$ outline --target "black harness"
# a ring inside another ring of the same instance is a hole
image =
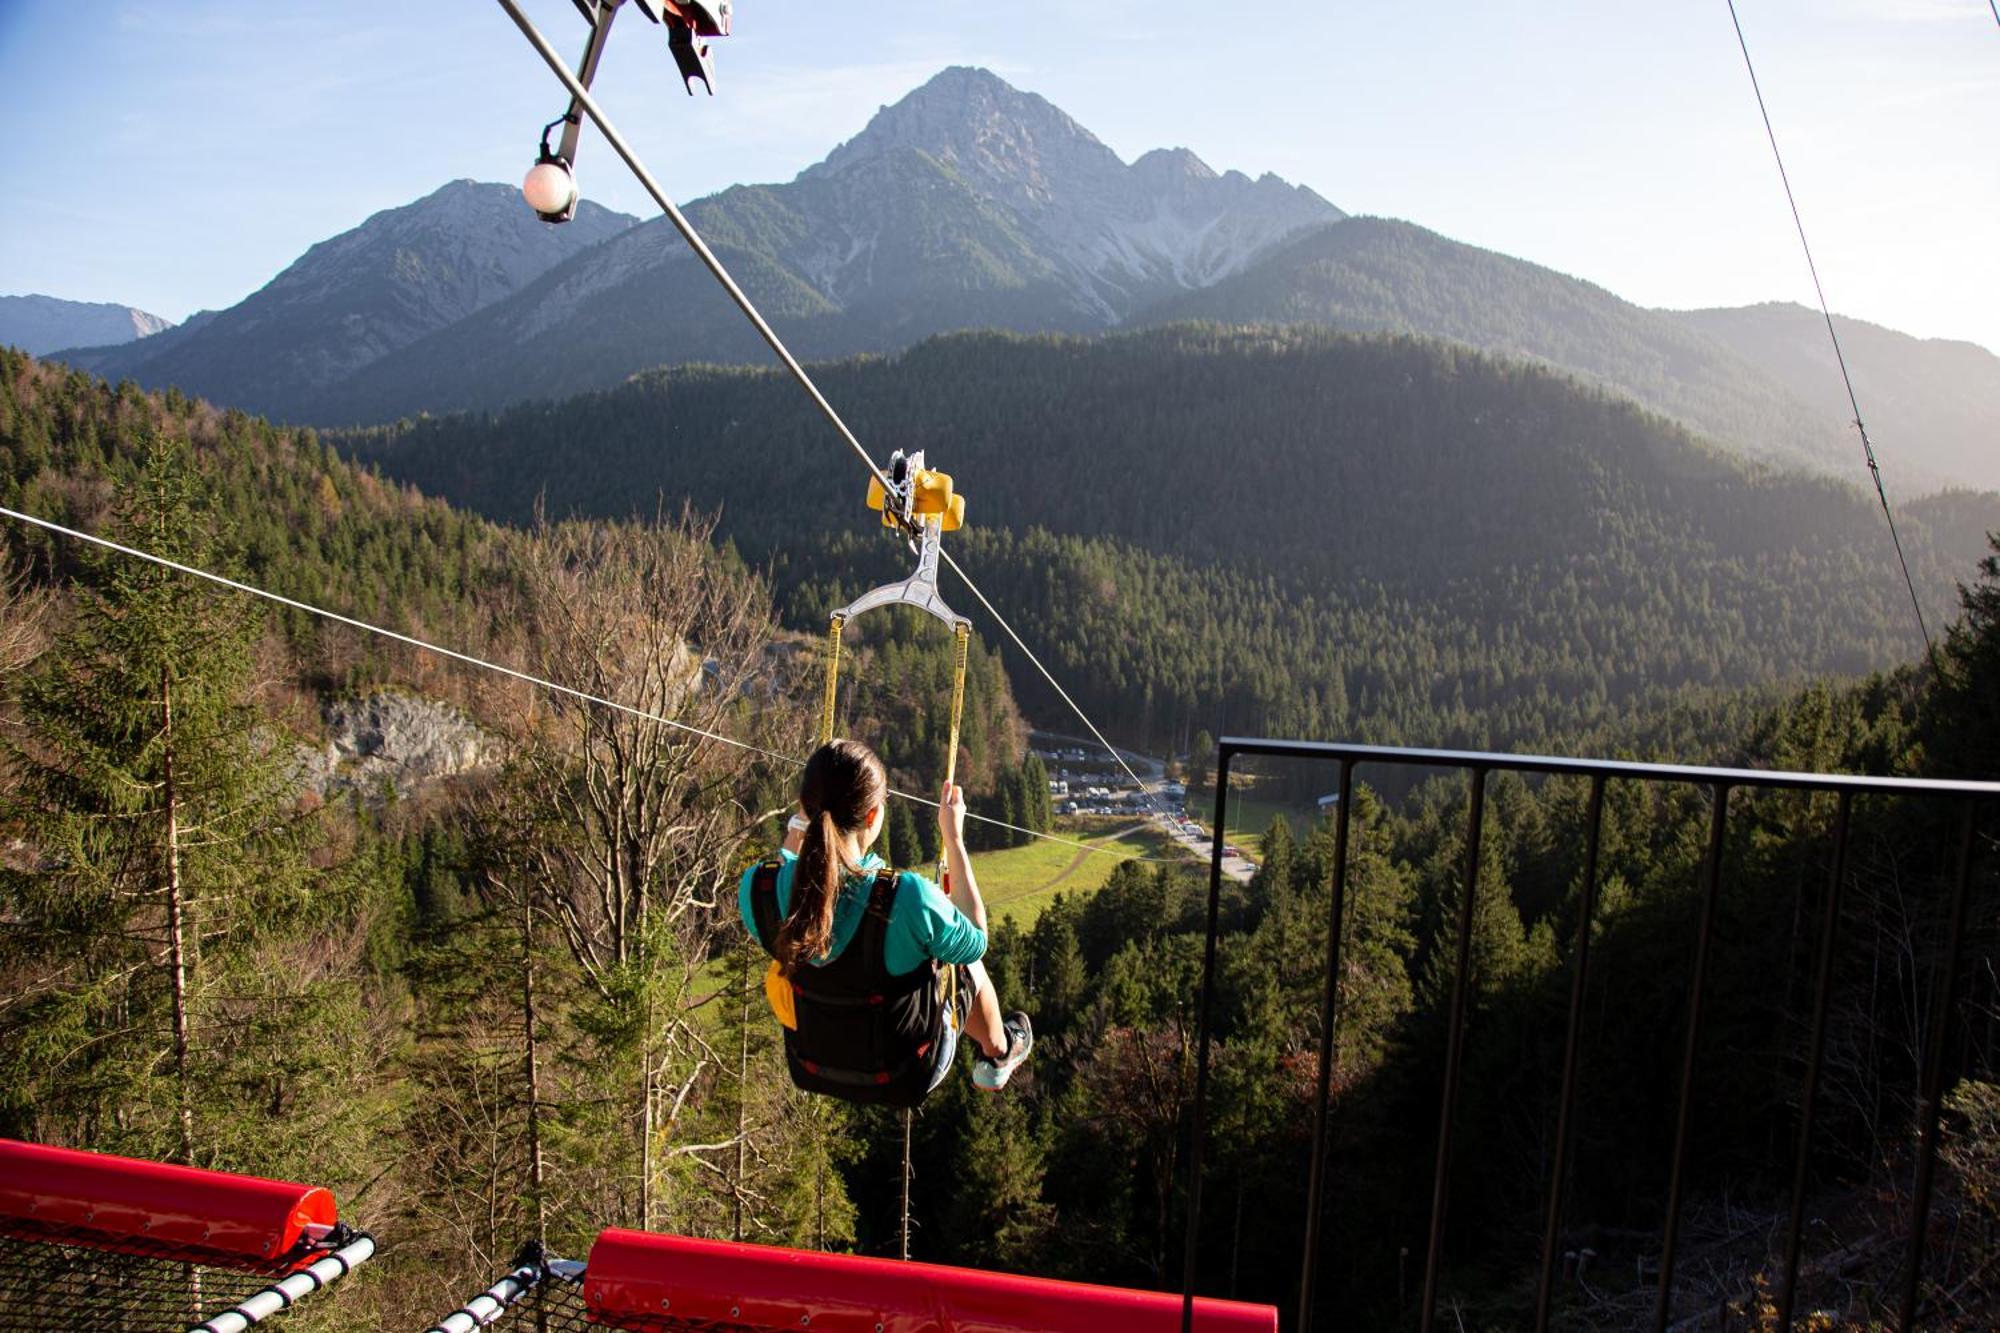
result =
[[[885,868],[874,876],[864,916],[848,946],[829,963],[803,966],[791,980],[797,1027],[783,1029],[787,1066],[798,1088],[855,1102],[914,1107],[928,1092],[935,1045],[943,1038],[946,1019],[934,959],[902,976],[890,975],[885,962],[886,935],[898,885],[898,871]],[[761,863],[753,874],[751,900],[756,933],[765,952],[772,953],[784,919],[778,904],[777,881],[781,861],[772,858]]]

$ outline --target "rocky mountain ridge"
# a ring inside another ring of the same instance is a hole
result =
[[[882,109],[863,130],[785,184],[732,186],[684,211],[797,354],[818,359],[900,352],[931,336],[966,329],[1082,334],[1182,320],[1264,326],[1299,323],[1434,338],[1553,367],[1670,416],[1753,459],[1852,476],[1855,446],[1843,401],[1812,328],[1751,313],[1648,311],[1582,280],[1386,218],[1349,217],[1306,187],[1214,169],[1186,148],[1155,149],[1128,163],[1058,107],[985,71],[954,66]],[[571,397],[665,364],[768,364],[769,351],[663,218],[635,225],[586,201],[576,222],[554,229],[535,221],[510,187],[460,182],[315,247],[254,297],[133,346],[62,354],[85,368],[295,420],[338,426]],[[1919,342],[1886,332],[1867,352],[1866,400],[1903,491],[2000,484],[1992,422],[2000,418],[2000,362],[1971,346]]]
[[[904,148],[923,153],[960,176],[987,200],[1012,214],[1072,276],[1080,297],[1110,323],[1120,322],[1140,306],[1176,290],[1199,288],[1239,270],[1277,242],[1307,226],[1337,221],[1344,215],[1312,191],[1268,174],[1254,181],[1237,170],[1219,174],[1186,148],[1153,149],[1128,165],[1078,122],[1036,94],[1024,92],[983,70],[952,66],[882,112],[858,135],[800,174],[800,182],[825,180]]]
[[[518,290],[562,260],[630,226],[634,219],[586,202],[573,222],[560,227],[544,224],[524,209],[513,188],[461,179],[407,205],[378,212],[358,226],[314,246],[244,302],[190,322],[174,336],[138,344],[60,351],[58,358],[111,379],[131,378],[151,388],[172,384],[226,405],[283,417],[294,416],[309,397],[371,363]]]
[[[1344,216],[1317,194],[1275,178],[1216,172],[1186,150],[1158,150],[1129,165],[1062,111],[984,71],[953,67],[880,112],[864,131],[786,184],[732,187],[685,210],[790,342],[808,356],[894,351],[935,333],[965,328],[1089,332],[1114,326],[1151,302],[1234,273],[1296,231]],[[664,362],[761,359],[766,352],[662,219],[635,227],[586,203],[575,222],[551,230],[534,221],[510,187],[462,182],[319,245],[257,294],[151,357],[92,348],[63,358],[104,375],[185,390],[288,419],[340,425],[599,389]],[[529,261],[509,266],[501,256],[532,239]],[[476,197],[478,207],[440,208],[447,196]]]
[[[123,344],[153,336],[174,327],[173,322],[134,307],[112,303],[72,301],[45,294],[0,295],[0,344],[15,346],[36,356],[84,344]]]

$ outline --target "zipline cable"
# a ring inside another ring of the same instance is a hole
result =
[[[796,756],[783,754],[718,732],[709,731],[508,666],[311,604],[232,578],[10,508],[0,507],[0,515],[66,537],[149,563],[235,591],[518,680],[534,686],[745,751],[796,769],[805,766]],[[1123,857],[1111,849],[1049,833],[1029,829],[968,811],[966,818],[1030,837],[1125,860],[1157,861],[1164,858],[1143,855]],[[935,809],[938,801],[890,788],[889,795]]]
[[[1118,749],[1112,745],[992,604],[948,551],[940,549],[940,557],[961,579],[977,599],[1041,675],[1069,706],[1100,744],[1115,760],[1158,814],[1165,815],[1170,813],[1154,799],[1146,784],[1132,769]]]
[[[585,112],[698,257],[859,458],[887,491],[893,491],[892,483],[800,363],[660,185],[561,56],[555,51],[514,0],[497,0],[500,5],[566,87],[572,98]]]
[[[1734,1],[1726,1],[1763,123],[1800,241],[1851,408],[1853,424],[1859,434],[1865,458],[1887,524],[1934,675],[1940,674],[1936,650],[1914,583],[1885,490],[1880,467],[1858,404],[1857,397],[1801,217]],[[1990,0],[1995,6],[1996,19],[2000,21],[2000,0]]]
[[[580,106],[698,257],[863,464],[888,493],[895,487],[801,364],[611,122],[586,87],[513,0],[497,1]],[[947,551],[941,555],[1011,639],[1120,766],[1157,813],[1167,814],[1143,781],[1022,640]]]

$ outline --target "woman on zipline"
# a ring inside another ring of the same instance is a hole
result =
[[[947,783],[940,796],[939,821],[947,867],[945,891],[919,873],[891,869],[870,850],[884,827],[888,784],[880,758],[859,741],[837,740],[820,747],[807,762],[781,854],[745,872],[738,892],[741,919],[775,961],[766,978],[767,998],[785,1030],[786,1061],[799,1087],[852,1100],[914,1107],[950,1073],[961,1029],[976,1043],[973,1084],[989,1092],[1002,1088],[1028,1055],[1034,1038],[1026,1013],[1003,1014],[981,959],[987,947],[986,914],[962,839],[965,804],[963,789]]]

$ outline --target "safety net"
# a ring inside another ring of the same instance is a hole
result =
[[[42,1235],[0,1234],[0,1332],[48,1333],[52,1330],[106,1330],[112,1333],[180,1332],[221,1315],[298,1270],[292,1262],[236,1267],[201,1261],[193,1251],[128,1241],[118,1250],[104,1248],[104,1238],[96,1233],[56,1228]],[[321,1253],[316,1247],[302,1258],[308,1264]]]

